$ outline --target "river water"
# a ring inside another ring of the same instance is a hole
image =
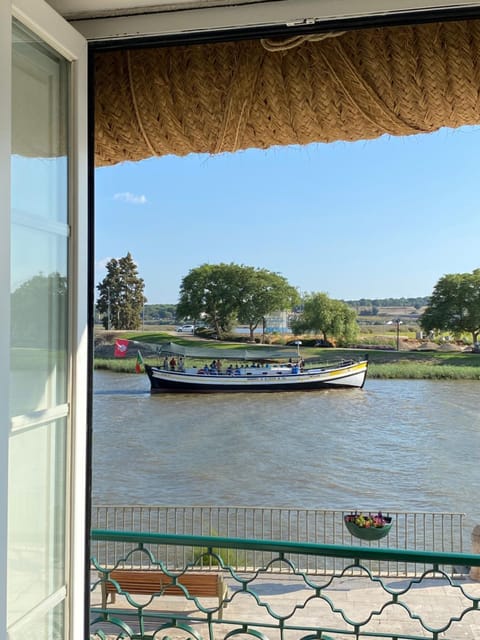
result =
[[[480,476],[480,414],[478,408],[479,382],[383,380],[368,380],[363,390],[334,390],[270,394],[150,395],[147,376],[96,371],[94,375],[93,504],[114,504],[283,506],[305,508],[350,509],[355,507],[413,511],[465,512],[471,523],[480,523],[480,502],[478,491]]]

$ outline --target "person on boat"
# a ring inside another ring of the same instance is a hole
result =
[[[184,359],[181,355],[178,362],[178,370],[182,372],[184,371]]]
[[[230,363],[226,370],[227,375],[232,375],[233,371],[233,367]]]
[[[217,359],[216,362],[216,369],[218,374],[221,374],[221,367],[222,367],[220,359]]]
[[[177,364],[174,356],[172,356],[172,358],[170,360],[170,369],[171,371],[175,371],[176,365]]]
[[[168,358],[166,355],[163,362],[163,369],[168,371],[169,367],[169,363]]]

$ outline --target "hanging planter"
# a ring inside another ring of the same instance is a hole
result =
[[[366,515],[356,512],[344,516],[344,522],[351,535],[361,539],[369,541],[374,540],[378,540],[388,535],[392,526],[392,517],[384,516],[380,512],[375,515],[370,514]]]

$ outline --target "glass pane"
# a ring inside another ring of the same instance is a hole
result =
[[[65,628],[65,609],[63,601],[47,613],[43,612],[34,618],[29,620],[25,626],[20,626],[9,632],[9,640],[50,640],[52,639],[59,640],[65,637],[64,626]]]
[[[16,24],[13,31],[12,122],[12,145],[14,157],[12,168],[12,201],[14,210],[60,222],[66,223],[68,214],[67,187],[67,115],[68,111],[67,92],[68,63],[28,31]]]
[[[12,312],[11,319],[11,378],[10,397],[11,415],[19,415],[65,403],[67,399],[67,344],[68,326],[67,253],[66,238],[46,231],[42,231],[21,225],[14,225],[12,233],[12,271],[15,279],[12,284],[11,305]],[[27,258],[21,258],[25,253]]]
[[[9,457],[8,568],[8,624],[11,637],[62,638],[64,631],[64,606],[58,604],[64,597],[66,578],[65,556],[67,479],[66,448],[69,418],[49,417],[48,412],[68,401],[68,327],[69,323],[68,266],[69,226],[67,133],[69,65],[64,59],[15,21],[13,27],[12,75],[13,151],[11,166],[12,180],[11,283],[11,331],[10,408],[14,427],[10,436]],[[32,624],[31,616],[34,609],[38,623]]]
[[[13,94],[13,147],[15,154],[12,158],[12,241],[11,260],[12,274],[11,293],[12,297],[11,376],[11,415],[18,415],[52,407],[66,402],[67,390],[66,378],[67,366],[68,310],[68,199],[67,120],[68,107],[67,94],[68,65],[65,60],[18,25],[14,25],[12,90]]]
[[[8,572],[9,581],[8,598],[9,625],[11,624],[62,586],[65,580],[64,554],[65,550],[65,471],[66,419],[28,429],[24,429],[13,433],[10,440],[9,459],[10,471]]]

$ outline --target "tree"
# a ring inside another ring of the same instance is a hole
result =
[[[194,269],[182,280],[179,303],[177,307],[177,319],[196,320],[202,318],[214,329],[218,336],[230,330],[236,320],[248,324],[252,341],[255,329],[268,313],[291,306],[298,300],[298,294],[295,288],[289,285],[286,279],[280,275],[266,270],[243,265],[221,263],[217,265],[206,264]]]
[[[184,277],[181,283],[179,302],[177,306],[177,319],[190,319],[194,321],[202,318],[213,328],[219,337],[232,327],[237,315],[239,297],[242,286],[242,266],[221,263],[216,265],[205,264],[191,270],[188,275]]]
[[[66,277],[57,272],[48,275],[38,274],[22,284],[12,293],[11,300],[13,322],[12,327],[12,344],[16,346],[54,347],[63,344],[68,326],[68,282]]]
[[[138,329],[141,324],[143,306],[146,301],[144,294],[144,280],[138,276],[137,267],[132,258],[131,254],[127,253],[125,257],[118,259],[113,258],[106,264],[107,274],[101,283],[96,286],[99,292],[97,304],[97,310],[103,316],[102,322],[105,329]]]
[[[357,315],[356,311],[340,300],[331,299],[326,293],[313,293],[306,296],[304,299],[303,311],[299,318],[292,322],[292,329],[296,334],[305,333],[322,333],[323,340],[327,341],[330,338],[334,338],[340,342],[346,343],[356,338],[358,330],[358,326],[356,321]]]
[[[243,267],[242,288],[238,302],[238,321],[249,326],[250,340],[253,341],[255,330],[262,321],[263,329],[265,325],[265,316],[275,311],[286,309],[290,309],[299,302],[299,296],[297,291],[282,275],[263,269],[256,269],[252,267]]]
[[[471,334],[473,343],[477,342],[480,331],[480,269],[476,269],[472,273],[450,274],[444,275],[436,284],[428,305],[420,320],[421,328],[428,332],[434,330],[442,330],[452,332],[455,336],[460,336],[466,332]]]

